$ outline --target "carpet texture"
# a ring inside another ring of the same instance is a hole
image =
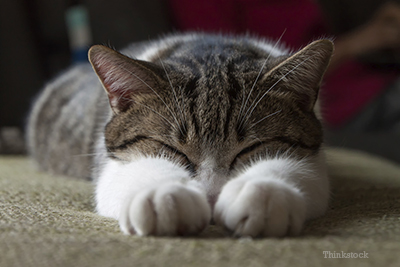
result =
[[[52,176],[37,172],[26,157],[0,156],[0,266],[144,266],[336,266],[400,266],[400,166],[376,157],[358,152],[333,149],[327,150],[332,187],[332,199],[329,211],[324,217],[308,222],[302,235],[296,238],[268,239],[231,238],[224,230],[211,225],[199,237],[181,238],[166,238],[126,236],[119,231],[117,221],[99,216],[93,212],[93,186],[89,182]],[[325,258],[324,251],[340,253],[364,253],[369,258]]]

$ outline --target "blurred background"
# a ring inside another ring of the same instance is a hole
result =
[[[400,162],[400,1],[370,0],[182,0],[74,0],[0,0],[0,153],[7,154],[25,153],[23,140],[25,120],[32,101],[48,80],[58,75],[67,67],[78,62],[87,61],[86,54],[91,44],[103,44],[120,49],[132,42],[153,39],[170,32],[199,30],[209,32],[248,33],[276,40],[282,36],[283,44],[295,50],[318,38],[327,37],[335,41],[336,51],[321,92],[327,129],[326,142],[330,145],[360,149]]]

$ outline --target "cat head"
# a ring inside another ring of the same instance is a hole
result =
[[[89,56],[92,65],[107,93],[113,116],[105,128],[105,141],[109,156],[116,160],[129,161],[140,155],[169,157],[187,167],[195,176],[207,170],[217,175],[227,176],[250,164],[253,160],[288,153],[294,157],[305,157],[316,154],[322,142],[322,127],[314,111],[322,78],[328,66],[333,50],[333,44],[327,40],[315,41],[296,53],[289,55],[275,57],[245,39],[214,37],[180,44],[162,51],[150,61],[143,61],[130,58],[104,46],[95,46],[90,49]]]

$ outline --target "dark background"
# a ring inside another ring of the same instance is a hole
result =
[[[0,126],[14,126],[23,127],[26,114],[33,97],[41,88],[48,79],[56,75],[70,64],[70,54],[67,31],[65,20],[65,10],[77,3],[82,4],[88,9],[93,40],[93,44],[109,44],[118,49],[134,41],[150,39],[173,30],[173,20],[170,16],[167,1],[157,0],[83,0],[79,1],[55,0],[0,0]],[[335,34],[342,33],[367,20],[379,4],[380,0],[322,0],[321,4],[331,24],[331,28]]]
[[[157,37],[160,33],[170,31],[170,24],[164,1],[152,0],[91,0],[77,1],[55,0],[0,0],[0,127],[7,126],[16,126],[23,128],[27,113],[33,98],[43,86],[46,81],[70,65],[71,61],[67,30],[65,20],[65,11],[77,2],[85,5],[89,12],[92,35],[94,44],[109,44],[118,49],[131,42]]]
[[[71,64],[71,57],[65,17],[66,10],[73,5],[82,4],[87,8],[89,15],[93,44],[107,44],[119,49],[131,42],[151,39],[174,30],[174,23],[168,7],[168,1],[158,0],[82,0],[78,1],[66,0],[0,0],[0,130],[5,127],[16,127],[23,131],[27,114],[34,97],[41,89],[45,82],[59,73]],[[383,1],[379,0],[319,0],[334,35],[344,33],[365,22]],[[374,134],[344,133],[327,133],[328,143],[340,146],[353,147],[373,152],[391,158],[400,162],[400,149],[397,135],[381,133],[378,135]]]

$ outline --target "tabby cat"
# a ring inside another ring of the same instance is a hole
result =
[[[321,148],[323,137],[322,127],[315,110],[322,77],[329,63],[333,50],[333,44],[327,40],[317,40],[295,53],[291,53],[279,44],[247,36],[230,36],[190,33],[166,36],[158,40],[131,45],[120,53],[100,45],[93,46],[89,52],[90,63],[75,66],[48,84],[34,104],[29,120],[28,139],[30,154],[41,169],[54,173],[93,179],[96,185],[95,194],[97,213],[117,219],[124,233],[142,235],[190,235],[200,233],[212,220],[230,230],[236,236],[274,236],[296,235],[301,232],[305,220],[322,215],[326,210],[329,196],[328,181],[323,152]]]

